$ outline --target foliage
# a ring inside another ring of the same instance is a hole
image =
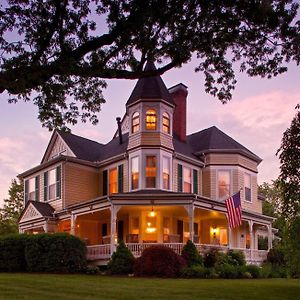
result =
[[[208,268],[214,268],[217,262],[219,257],[220,257],[220,253],[218,249],[216,248],[211,248],[206,252],[204,253],[203,260],[204,266]]]
[[[249,272],[250,273],[252,278],[260,278],[261,276],[261,269],[260,267],[256,265],[250,265],[252,264],[246,266],[246,272]]]
[[[267,255],[267,262],[271,264],[273,266],[282,266],[286,265],[285,255],[283,250],[281,247],[277,246],[278,247],[272,247],[274,248],[270,249]]]
[[[227,262],[229,264],[238,266],[242,266],[246,265],[246,263],[245,256],[243,252],[238,250],[228,250],[227,254],[226,252]]]
[[[180,273],[182,278],[209,278],[210,274],[210,269],[204,267],[198,264],[199,265],[193,265],[182,268]]]
[[[70,272],[68,273],[80,272],[84,270],[86,266],[86,248],[84,242],[75,236],[59,233],[54,234],[42,234],[32,235],[28,238],[25,249],[25,255],[28,272],[57,272],[55,273],[64,272],[62,273]]]
[[[96,275],[100,274],[100,271],[98,267],[93,265],[90,265],[86,267],[85,273],[88,275]]]
[[[3,209],[0,209],[0,236],[19,232],[18,231],[18,219],[23,209],[23,184],[19,182],[15,179],[11,180],[11,185],[8,191],[9,197],[8,199],[4,199],[4,204]]]
[[[167,277],[177,277],[180,275],[180,271],[186,264],[185,260],[171,249],[172,248],[156,245],[158,246],[152,246],[145,249],[142,253],[141,257],[136,260],[134,268],[134,275],[139,276],[146,277],[144,276]]]
[[[223,263],[225,264],[222,264],[217,267],[217,271],[220,277],[220,278],[231,279],[243,278],[243,274],[245,273],[245,266],[234,265],[227,263]]]
[[[280,170],[279,181],[280,187],[282,191],[282,202],[281,204],[283,216],[288,219],[292,219],[300,216],[300,148],[300,106],[298,106],[298,110],[296,114],[291,123],[290,127],[284,132],[280,148],[276,154],[279,154],[280,164]]]
[[[199,253],[197,249],[192,241],[188,240],[186,244],[183,248],[182,251],[181,256],[186,260],[187,264],[189,267],[195,265],[203,265],[203,261],[202,257]]]
[[[259,235],[258,238],[258,250],[268,250],[268,237],[264,237]]]
[[[130,250],[128,249],[123,241],[121,241],[118,246],[116,250],[113,254],[110,261],[109,262],[107,267],[110,274],[117,275],[115,274],[121,275],[125,275],[133,273],[134,257]]]
[[[158,0],[143,1],[85,0],[56,1],[31,0],[25,1],[11,0],[0,6],[0,45],[1,49],[0,64],[0,92],[7,91],[10,95],[9,102],[28,101],[33,97],[33,103],[39,107],[39,120],[50,129],[76,123],[78,119],[97,123],[97,113],[104,102],[102,91],[106,86],[104,79],[117,78],[130,79],[161,74],[190,61],[193,55],[197,61],[195,71],[202,71],[205,77],[205,91],[225,102],[231,99],[231,93],[236,83],[233,63],[239,64],[240,70],[251,76],[272,77],[286,71],[286,62],[295,61],[298,65],[300,60],[299,41],[299,22],[295,21],[299,5],[296,0],[284,1],[273,0],[267,1],[220,1]],[[143,71],[144,64],[150,58],[163,64],[157,71]]]
[[[26,271],[25,248],[26,243],[28,236],[26,235],[10,235],[5,237],[0,238],[0,272],[22,272]]]

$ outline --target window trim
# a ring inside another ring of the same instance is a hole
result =
[[[217,198],[218,200],[222,200],[226,199],[231,195],[232,195],[233,182],[232,177],[232,170],[227,168],[228,169],[218,169],[216,170],[217,174],[216,179],[217,177],[216,184],[216,192]],[[219,173],[222,172],[228,172],[229,174],[229,178],[230,180],[229,185],[229,195],[227,196],[220,197],[219,192]]]
[[[132,134],[136,133],[140,131],[140,113],[137,111],[136,111],[132,114],[131,123],[131,132]],[[138,120],[138,123],[136,124],[134,124],[135,119],[136,120]],[[137,130],[134,130],[134,128],[136,128],[137,126]]]
[[[181,185],[179,186],[183,189],[180,191],[179,188],[178,183],[179,185],[179,174],[177,174],[178,178],[177,179],[177,191],[179,192],[184,192],[184,168],[186,168],[190,169],[191,173],[191,191],[186,193],[193,193],[193,195],[195,190],[194,185],[194,173],[196,170],[198,178],[197,179],[198,187],[197,185],[198,193],[199,195],[199,177],[200,179],[199,170],[200,172],[199,168],[193,165],[190,165],[180,161],[179,160],[176,164],[177,171],[178,173],[178,165],[181,165],[182,167]]]
[[[144,185],[145,189],[157,189],[158,187],[158,176],[159,162],[157,153],[145,153],[143,157],[144,157],[144,166],[145,164],[144,173]],[[146,175],[147,169],[146,171],[147,165],[147,157],[155,157],[155,186],[153,187],[147,187],[146,181],[147,177]]]
[[[162,184],[161,188],[164,190],[166,190],[170,191],[171,189],[171,173],[172,165],[171,158],[169,156],[163,155],[162,156],[161,170],[160,175],[161,173],[161,177],[162,181],[161,179]],[[165,188],[164,185],[164,159],[166,159],[169,163],[169,172],[168,176],[169,174],[168,184],[168,188]]]
[[[57,200],[62,199],[62,166],[60,165],[56,165],[56,166],[49,169],[43,171],[43,196],[44,194],[43,202],[49,202]],[[49,172],[53,171],[54,169],[55,175],[55,182],[54,186],[55,190],[55,197],[50,199],[50,191],[49,186],[50,188],[49,181]],[[60,185],[59,188],[60,194],[59,196],[57,192],[58,190],[58,184]],[[47,181],[47,185],[45,185],[45,176],[46,174]],[[60,173],[58,177],[58,168]],[[45,196],[46,194],[46,198],[45,200]]]
[[[140,155],[135,155],[130,158],[130,189],[131,191],[135,191],[140,189],[141,179],[140,173],[141,175],[140,168]],[[132,172],[132,163],[133,159],[137,158],[135,159],[137,159],[138,169],[138,181],[137,188],[133,189]]]
[[[252,178],[251,174],[250,174],[246,172],[244,172],[244,201],[249,202],[247,203],[252,203]],[[249,176],[250,182],[250,188],[249,186],[250,192],[250,200],[246,199],[246,184],[245,184],[246,182],[245,177],[248,176]]]
[[[162,132],[168,134],[170,134],[171,130],[170,126],[171,122],[170,121],[170,117],[169,113],[165,112],[162,115]],[[167,120],[168,123],[169,124],[165,125],[164,121]],[[164,129],[165,127],[167,130],[166,132]]]

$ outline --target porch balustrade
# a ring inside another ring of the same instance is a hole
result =
[[[162,245],[169,248],[173,249],[176,253],[180,255],[182,251],[184,244],[182,243],[165,243],[161,244],[155,243],[127,243],[126,245],[135,257],[140,257],[144,249],[153,246]],[[87,246],[87,259],[91,261],[94,260],[108,260],[111,256],[111,244],[106,244],[102,245]],[[230,248],[233,250],[239,250],[244,252],[247,263],[259,264],[266,260],[268,251],[264,250],[247,249],[237,248]],[[195,244],[196,247],[199,253],[203,254],[212,248],[216,248],[220,251],[224,252],[228,251],[228,247],[224,246],[205,244]]]

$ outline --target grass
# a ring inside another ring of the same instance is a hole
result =
[[[79,275],[32,274],[12,274],[0,273],[0,299],[44,299],[42,300],[51,299],[71,299],[73,300],[80,299],[159,299],[174,300],[179,299],[183,300],[194,299],[215,299],[219,300],[234,299],[270,299],[274,300],[281,299],[300,299],[300,280],[282,279],[240,280],[220,280],[180,279],[149,279],[118,277]]]

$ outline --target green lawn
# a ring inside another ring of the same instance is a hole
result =
[[[78,275],[56,275],[34,274],[10,274],[0,273],[0,299],[49,299],[53,300],[70,299],[74,300],[79,299],[159,299],[173,300],[178,299],[184,300],[191,299],[215,299],[219,300],[228,299],[255,299],[259,300],[266,299],[289,299],[293,300],[300,299],[300,280],[279,279],[259,280],[211,280],[189,279],[148,279],[117,277]]]

